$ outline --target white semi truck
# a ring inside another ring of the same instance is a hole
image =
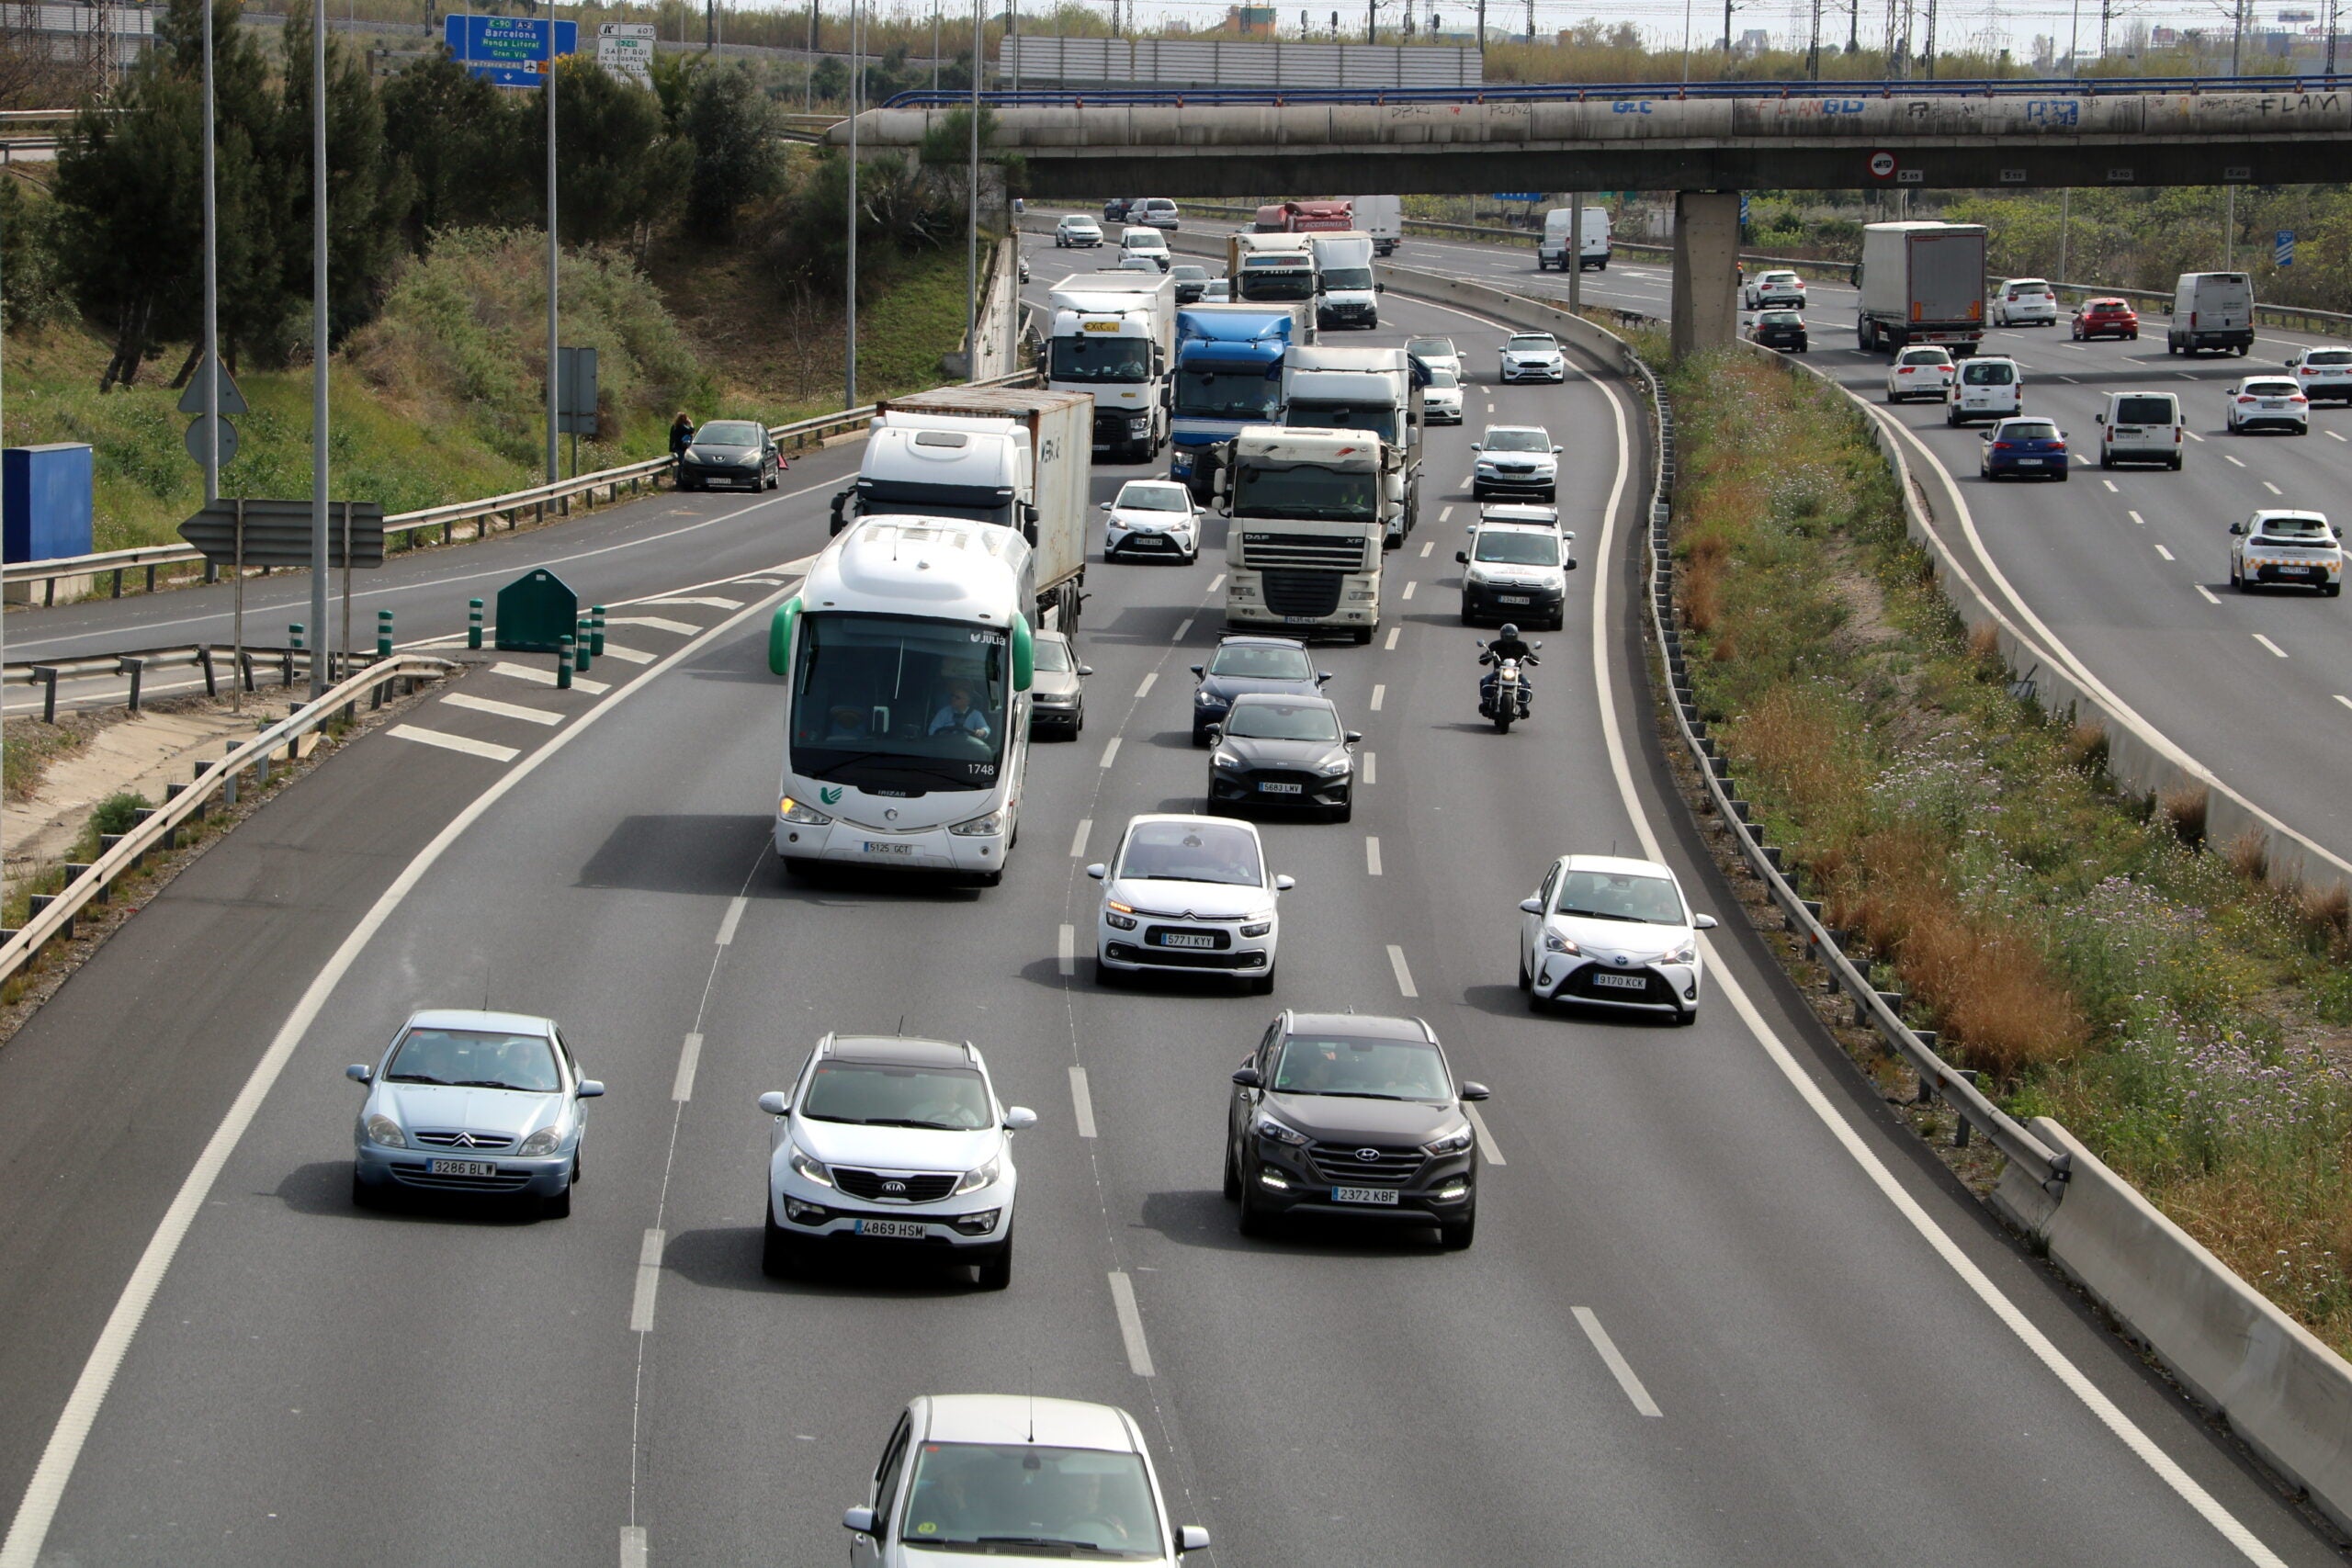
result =
[[[1860,347],[1865,352],[1898,350],[1912,344],[1943,345],[1958,358],[1974,355],[1984,333],[1987,229],[1981,225],[1923,221],[1873,223],[1864,227],[1857,329]]]
[[[1367,644],[1379,626],[1385,480],[1404,460],[1404,451],[1365,432],[1251,425],[1229,443],[1215,480],[1219,511],[1229,517],[1225,624],[1235,630],[1282,630],[1294,635],[1340,634]]]
[[[1129,462],[1148,462],[1159,452],[1169,434],[1176,304],[1174,279],[1167,275],[1106,272],[1068,276],[1049,292],[1051,321],[1046,349],[1047,386],[1053,391],[1086,393],[1094,400],[1091,449]]]
[[[1377,328],[1379,316],[1378,297],[1384,288],[1374,276],[1374,243],[1371,235],[1359,231],[1313,233],[1307,236],[1317,269],[1317,322],[1319,327]]]
[[[1283,360],[1282,423],[1292,429],[1354,430],[1368,433],[1396,450],[1400,460],[1385,468],[1383,519],[1385,548],[1397,548],[1417,525],[1425,374],[1401,347],[1388,348],[1317,345],[1293,349]]]
[[[1227,273],[1232,300],[1282,303],[1314,300],[1318,291],[1317,270],[1309,235],[1303,232],[1256,232],[1244,231],[1228,236]]]

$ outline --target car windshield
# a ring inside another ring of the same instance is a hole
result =
[[[2114,415],[2115,423],[2128,424],[2170,424],[2175,421],[2175,406],[2171,398],[2149,395],[2120,398],[2117,401]]]
[[[905,1546],[929,1551],[967,1549],[976,1553],[1089,1559],[1159,1559],[1165,1539],[1143,1462],[1137,1454],[1028,1444],[924,1443],[918,1448],[899,1536]]]
[[[791,770],[814,780],[915,795],[930,790],[974,790],[993,787],[1002,761],[1010,695],[1007,634],[989,626],[893,615],[818,611],[802,615],[790,705]]]
[[[1146,338],[1082,334],[1052,339],[1049,375],[1053,381],[1090,384],[1142,382],[1148,378],[1150,363],[1150,344]]]
[[[1170,276],[1180,280],[1188,281],[1205,280],[1209,275],[1204,267],[1190,264],[1179,264],[1171,267]]]
[[[2015,367],[2006,362],[1991,361],[1976,361],[1964,366],[1962,378],[1967,384],[1978,386],[2006,386],[2013,383],[2016,378]]]
[[[1322,276],[1326,288],[1348,290],[1370,290],[1374,286],[1373,271],[1367,266],[1339,266],[1326,269]]]
[[[1253,886],[1263,885],[1258,841],[1248,829],[1235,826],[1179,820],[1140,823],[1131,829],[1117,874],[1123,878],[1177,881]]]
[[[1284,412],[1283,423],[1288,427],[1365,431],[1393,444],[1396,438],[1395,408],[1360,402],[1329,402],[1294,399]]]
[[[717,446],[751,446],[760,445],[764,432],[759,424],[746,421],[718,421],[705,424],[695,434],[695,444]]]
[[[1206,668],[1208,674],[1248,679],[1308,681],[1314,677],[1311,663],[1303,649],[1257,645],[1229,645],[1218,649]]]
[[[1553,567],[1559,564],[1558,541],[1556,537],[1532,532],[1506,531],[1481,531],[1472,556],[1476,561]]]
[[[1261,370],[1252,368],[1237,370],[1187,369],[1177,378],[1174,412],[1180,415],[1238,420],[1254,423],[1272,421],[1280,412],[1280,380]]]
[[[1237,703],[1224,725],[1225,735],[1234,738],[1306,741],[1338,741],[1341,735],[1334,711],[1327,705],[1261,702]]]
[[[1458,389],[1461,383],[1454,372],[1441,366],[1430,369],[1429,387],[1441,389]]]
[[[1640,873],[1571,871],[1564,880],[1555,910],[1558,914],[1679,926],[1685,923],[1682,902],[1675,884],[1668,878]]]
[[[1763,285],[1775,285],[1794,283],[1798,281],[1798,276],[1791,271],[1778,271],[1765,273],[1759,282]]]
[[[1236,518],[1290,519],[1345,522],[1372,522],[1377,515],[1381,476],[1370,470],[1337,471],[1318,465],[1270,463],[1254,458],[1238,464],[1233,481],[1231,509]]]
[[[2313,366],[2344,366],[2352,365],[2352,350],[2312,350],[2306,356],[2303,363]]]
[[[994,1121],[987,1088],[979,1073],[969,1069],[854,1061],[827,1061],[815,1067],[800,1105],[801,1115],[810,1120],[851,1124],[911,1127],[952,1131],[977,1131]]]
[[[2129,307],[2124,300],[2118,299],[2102,299],[2089,301],[2086,307],[2088,311],[2095,313],[2114,313],[2128,310]]]
[[[2007,440],[2056,440],[2059,433],[2053,423],[2044,421],[2020,421],[2005,423],[1997,429],[1997,438]]]
[[[1486,434],[1483,445],[1490,451],[1549,453],[1552,444],[1548,433],[1542,430],[1530,430],[1490,428]]]
[[[1910,366],[1928,366],[1948,367],[1952,363],[1948,351],[1940,348],[1907,349],[1899,363]]]
[[[2333,537],[2332,530],[2323,519],[2291,515],[2268,518],[2258,525],[2259,535],[2268,538],[2331,541]]]
[[[491,1089],[543,1094],[557,1092],[562,1083],[550,1040],[538,1034],[417,1027],[406,1032],[383,1075],[387,1082]]]
[[[2267,397],[2281,397],[2290,395],[2299,389],[2294,382],[2282,380],[2249,380],[2241,387],[2242,394]]]
[[[1459,356],[1450,338],[1439,337],[1408,338],[1405,347],[1408,355],[1425,358],[1454,358]]]
[[[1123,488],[1114,504],[1120,509],[1181,512],[1187,511],[1187,492],[1182,486],[1165,483],[1130,483]]]
[[[1547,334],[1514,334],[1506,343],[1505,353],[1549,354],[1557,350],[1556,341]]]
[[[1294,1035],[1284,1039],[1270,1087],[1277,1093],[1440,1101],[1452,1099],[1451,1083],[1442,1056],[1434,1045],[1420,1041],[1325,1035]]]
[[[1040,636],[1034,643],[1034,668],[1038,671],[1059,672],[1069,672],[1074,667],[1068,643]]]

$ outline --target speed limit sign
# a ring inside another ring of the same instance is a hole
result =
[[[1891,152],[1881,150],[1871,153],[1869,164],[1871,174],[1876,178],[1886,179],[1894,175],[1897,168],[1896,159]]]

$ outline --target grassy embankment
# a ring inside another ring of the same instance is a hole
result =
[[[1908,1010],[2016,1114],[2052,1114],[2236,1270],[2341,1349],[2352,1349],[2352,966],[2346,901],[2274,881],[2249,845],[2204,845],[2201,799],[2148,803],[2117,794],[2103,772],[2104,738],[2013,698],[1993,644],[1966,637],[1905,532],[1895,485],[1860,414],[1838,392],[1737,352],[1701,355],[1673,375],[1681,440],[1674,527],[1678,590],[1698,703],[1768,829],[1832,924],[1856,932],[1910,999]]]

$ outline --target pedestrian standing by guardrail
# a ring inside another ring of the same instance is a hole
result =
[[[682,468],[684,454],[693,442],[696,428],[686,412],[681,411],[676,414],[669,432],[669,445],[673,468]]]

